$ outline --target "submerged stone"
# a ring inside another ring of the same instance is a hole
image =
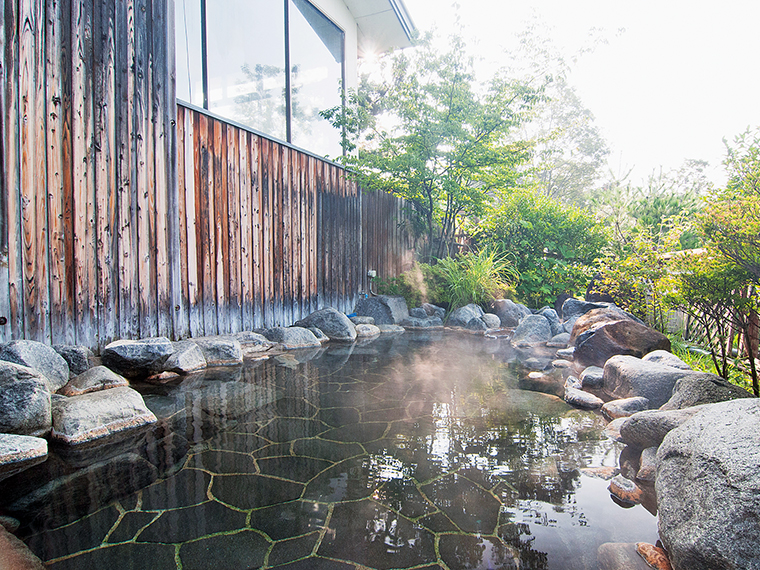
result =
[[[52,410],[53,422],[52,438],[68,444],[79,444],[152,423],[157,421],[155,415],[146,407],[141,394],[126,386],[104,391],[90,393],[61,400],[55,403]]]
[[[330,530],[323,539],[318,552],[322,556],[347,560],[369,567],[384,570],[418,567],[436,560],[434,535],[388,509],[371,501],[363,501],[356,503],[344,503],[336,506],[330,523]]]
[[[255,568],[262,566],[270,544],[261,534],[248,530],[244,530],[237,533],[211,536],[183,544],[179,551],[179,556],[183,570],[216,570],[220,568],[238,569]]]

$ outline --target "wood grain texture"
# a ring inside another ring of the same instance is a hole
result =
[[[167,0],[7,0],[3,5],[0,33],[3,86],[0,92],[2,176],[0,198],[0,318],[0,340],[26,338],[98,348],[114,339],[163,335],[180,338],[288,324],[320,308],[331,306],[351,312],[369,265],[396,273],[412,259],[398,223],[379,219],[385,216],[403,217],[401,206],[362,192],[337,165],[189,107],[177,106],[174,93],[173,4]]]

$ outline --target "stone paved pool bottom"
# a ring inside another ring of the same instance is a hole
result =
[[[508,341],[446,334],[408,333],[359,345],[333,345],[318,353],[290,353],[243,369],[189,377],[180,386],[142,388],[147,403],[163,422],[111,454],[105,449],[54,458],[52,463],[3,482],[10,504],[25,505],[26,542],[52,569],[222,569],[272,568],[331,570],[349,569],[446,568],[597,569],[596,550],[602,542],[657,541],[656,519],[640,506],[625,510],[611,501],[604,481],[582,474],[582,468],[616,465],[620,449],[601,434],[605,422],[596,413],[574,410],[554,396],[520,389]],[[60,477],[24,496],[24,486],[57,470]]]

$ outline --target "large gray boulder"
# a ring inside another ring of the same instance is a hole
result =
[[[538,314],[543,315],[549,322],[551,327],[552,333],[552,337],[565,332],[564,328],[556,311],[551,308],[546,307],[541,309]]]
[[[321,347],[321,343],[311,330],[301,327],[273,327],[262,331],[262,334],[270,341],[280,344],[284,349],[288,350],[304,348],[317,348]]]
[[[522,320],[513,333],[512,344],[525,343],[537,343],[549,341],[552,337],[551,325],[547,319],[542,315],[529,315]]]
[[[356,329],[354,323],[344,314],[334,308],[330,307],[312,313],[305,318],[295,323],[295,326],[306,328],[317,327],[333,341],[338,341],[353,342],[357,337]]]
[[[0,433],[0,480],[4,479],[26,469],[43,461],[47,458],[48,450],[47,441],[43,438],[21,435]]]
[[[86,393],[115,388],[123,386],[128,386],[128,381],[105,366],[96,366],[71,379],[58,393],[68,397],[78,396]]]
[[[62,345],[53,345],[53,349],[66,360],[69,367],[70,377],[73,377],[83,373],[91,367],[94,357],[92,350],[85,346],[75,345]]]
[[[665,411],[655,410],[647,410],[636,413],[626,419],[620,424],[619,431],[621,440],[629,446],[639,449],[658,446],[669,432],[678,427],[700,411],[702,407],[690,407],[682,410],[669,410]]]
[[[424,309],[428,316],[440,318],[442,321],[445,317],[445,309],[442,307],[428,303],[423,303],[421,306],[422,309]]]
[[[156,417],[146,406],[141,395],[127,386],[104,391],[90,393],[57,401],[53,405],[52,413],[53,419],[52,438],[71,445],[83,443],[156,422]]]
[[[174,344],[167,337],[157,337],[137,340],[118,340],[106,345],[101,354],[102,364],[128,378],[140,378],[163,370],[164,363],[174,351]]]
[[[706,373],[695,373],[680,377],[675,383],[671,398],[659,409],[666,410],[680,409],[697,405],[714,403],[743,398],[753,398],[752,394],[740,387],[730,383],[717,375]]]
[[[472,303],[465,306],[457,308],[451,312],[446,322],[447,326],[466,328],[468,324],[471,320],[479,318],[483,316],[484,312],[481,307],[476,304]]]
[[[191,342],[197,345],[203,354],[208,367],[221,366],[232,366],[242,364],[243,360],[243,353],[241,343],[233,336],[223,336],[211,336],[195,338],[187,342]]]
[[[760,440],[760,399],[742,399],[733,401],[701,406],[699,413],[666,436],[657,453],[656,491],[658,499],[658,520],[659,534],[675,570],[760,569]]]
[[[66,360],[50,346],[36,341],[26,340],[15,340],[0,345],[0,360],[11,362],[37,370],[46,379],[50,392],[54,393],[69,381],[69,369]]]
[[[51,427],[51,395],[48,388],[48,381],[42,374],[35,370],[12,362],[0,361],[0,432],[24,435],[42,436],[48,433]]]
[[[604,308],[608,307],[609,305],[605,303],[594,303],[581,300],[574,298],[570,298],[565,300],[562,305],[561,312],[564,319],[568,320],[575,317],[578,317],[592,310]]]
[[[607,402],[602,406],[601,410],[604,416],[611,420],[623,417],[629,417],[636,413],[647,410],[649,406],[649,399],[642,397],[634,397],[622,399],[612,400]]]
[[[658,408],[667,402],[672,396],[674,387],[677,381],[685,376],[700,375],[708,375],[675,368],[652,362],[648,362],[633,356],[620,355],[609,358],[604,366],[602,390],[611,397],[617,399],[641,396],[649,399],[651,408]]]
[[[190,341],[182,341],[175,344],[175,350],[166,360],[163,367],[165,372],[172,372],[182,375],[184,375],[204,369],[208,366],[202,351],[198,345]]]
[[[493,301],[492,306],[493,313],[499,317],[501,322],[501,326],[506,327],[516,327],[523,318],[531,314],[531,310],[521,304],[516,303],[509,299],[499,299]]]
[[[685,370],[692,370],[690,366],[681,359],[670,352],[665,350],[655,350],[643,356],[642,360],[647,361]]]
[[[360,316],[370,316],[374,318],[376,325],[387,324],[392,324],[397,325],[409,316],[408,308],[404,297],[380,295],[361,299],[357,304],[355,312]]]

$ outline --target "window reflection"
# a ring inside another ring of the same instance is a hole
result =
[[[176,76],[176,97],[199,106],[203,104],[202,58],[201,35],[201,15],[200,0],[176,0],[175,7]]]
[[[309,3],[304,0],[290,0],[291,4],[289,12],[290,24],[291,104],[292,128],[292,143],[303,147],[334,156],[341,153],[339,132],[319,116],[319,111],[341,105],[340,88],[343,74],[344,44],[343,32]]]
[[[333,156],[341,154],[340,133],[318,115],[320,111],[340,105],[345,53],[343,31],[306,0],[176,0],[175,11],[176,35],[177,97],[279,139],[285,140],[312,151]],[[205,55],[202,39],[205,6]],[[286,71],[289,56],[290,84],[286,82]]]
[[[265,0],[206,0],[207,55],[208,77],[208,110],[284,140],[286,133],[285,104],[285,63],[284,12],[281,4]]]

